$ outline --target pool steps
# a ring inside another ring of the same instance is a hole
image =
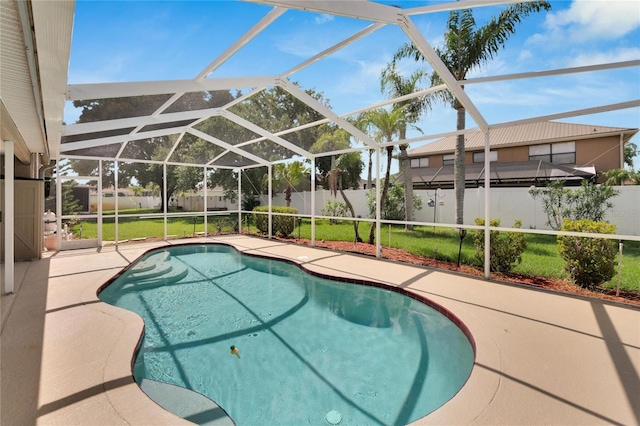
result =
[[[171,262],[171,254],[167,251],[163,251],[152,255],[146,259],[138,263],[127,271],[125,276],[129,280],[139,283],[143,280],[145,284],[160,282],[167,284],[175,283],[185,277],[188,273],[187,266],[179,262]]]
[[[199,425],[214,426],[225,426],[236,425],[233,421],[223,409],[213,401],[200,393],[182,387],[147,379],[140,379],[138,384],[145,393],[160,406],[182,418]]]

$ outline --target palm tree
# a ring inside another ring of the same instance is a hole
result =
[[[331,193],[335,196],[337,191],[339,191],[353,218],[356,217],[353,206],[343,191],[343,176],[349,173],[349,170],[361,170],[362,166],[362,161],[359,152],[349,152],[340,155],[335,162],[335,167],[330,171],[329,178],[329,185]],[[357,221],[352,221],[354,229],[355,237],[355,242],[363,242],[359,234]]]
[[[640,153],[636,144],[632,142],[627,142],[624,146],[624,164],[628,165],[634,171],[634,157]]]
[[[470,71],[483,65],[490,61],[505,44],[509,37],[515,33],[516,25],[531,13],[551,9],[551,5],[546,1],[534,1],[523,3],[514,4],[503,9],[497,17],[493,17],[488,23],[478,29],[471,9],[457,10],[450,12],[444,37],[444,49],[435,48],[436,52],[448,69],[458,81],[464,81]],[[456,196],[456,224],[463,224],[465,180],[464,145],[464,135],[460,134],[457,138],[455,151],[454,174],[454,184]],[[424,55],[412,44],[405,44],[394,55],[394,62],[403,58],[411,58],[424,61]],[[465,107],[450,93],[451,106],[457,111],[457,130],[463,130],[465,126]],[[432,87],[444,82],[434,71],[431,75],[431,83]]]
[[[394,108],[390,111],[383,108],[369,111],[362,116],[362,121],[372,134],[373,139],[379,143],[385,143],[392,142],[393,139],[400,134],[400,128],[406,128],[406,114],[403,108]],[[394,148],[393,144],[386,147],[387,155],[387,164],[384,181],[384,184],[381,195],[381,200],[386,199],[390,181],[390,171]],[[368,244],[373,244],[375,240],[375,222],[372,222],[368,240]]]
[[[343,153],[336,158],[335,154],[331,156],[331,168],[327,177],[329,189],[334,196],[339,192],[351,214],[352,218],[356,217],[353,205],[347,197],[343,190],[345,186],[349,186],[345,181],[355,182],[359,180],[363,165],[359,152]],[[350,134],[342,129],[338,129],[331,133],[325,133],[310,147],[310,152],[314,154],[350,148]],[[354,228],[356,242],[363,242],[358,231],[358,224],[354,221],[352,221]],[[354,179],[345,179],[345,176],[353,178]]]
[[[616,185],[625,185],[625,183],[633,185],[637,185],[640,184],[640,172],[636,172],[632,170],[620,169],[612,169],[603,173],[603,177],[606,178],[605,185],[613,186]]]
[[[419,90],[418,84],[426,74],[424,70],[416,70],[406,79],[399,74],[393,61],[381,72],[381,92],[386,93],[389,98],[396,98],[413,93]],[[405,197],[405,221],[413,221],[413,190],[411,170],[407,153],[408,144],[399,144],[400,153],[399,160],[400,168],[403,172]],[[405,118],[406,122],[399,130],[399,139],[402,140],[406,139],[406,123],[416,123],[420,116],[426,109],[430,107],[431,98],[423,98],[416,98],[395,103],[393,108],[403,108],[406,114]],[[413,225],[406,225],[406,229],[413,230]]]
[[[309,171],[302,162],[296,161],[287,164],[281,163],[274,165],[273,170],[273,186],[281,190],[284,189],[285,195],[285,199],[287,203],[287,207],[290,207],[291,201],[291,195],[294,188],[296,186],[309,174]]]

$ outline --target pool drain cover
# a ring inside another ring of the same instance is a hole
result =
[[[326,415],[325,418],[327,422],[333,425],[336,425],[340,423],[342,419],[341,415],[338,411],[334,410],[330,410]]]

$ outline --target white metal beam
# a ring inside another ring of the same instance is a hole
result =
[[[489,128],[494,129],[508,127],[512,127],[518,125],[540,122],[574,117],[612,111],[637,107],[640,107],[640,100],[635,100],[626,102],[604,105],[597,107],[593,107],[542,116],[532,117],[525,119],[499,123],[490,125]]]
[[[350,133],[355,137],[373,149],[377,149],[378,145],[372,138],[341,117],[299,88],[295,85],[290,83],[285,79],[279,79],[277,85],[291,94],[306,104],[334,122]]]
[[[390,24],[397,24],[397,16],[401,11],[401,9],[364,0],[339,1],[331,0],[260,0],[251,2],[266,4],[288,8],[349,17]]]
[[[326,57],[348,45],[372,33],[385,26],[385,24],[379,23],[375,23],[370,25],[362,30],[327,49],[309,59],[290,69],[281,75],[281,77],[287,77]]]
[[[462,0],[458,1],[453,1],[445,3],[425,6],[421,6],[407,9],[403,12],[407,15],[413,15],[431,13],[446,12],[454,10],[467,9],[481,7],[493,6],[505,4],[519,3],[523,0]]]
[[[384,100],[375,104],[364,107],[354,111],[349,112],[345,114],[341,114],[340,117],[346,117],[388,105],[400,102],[418,97],[443,90],[447,90],[448,87],[444,84],[435,86],[395,98],[389,99]]]
[[[109,137],[90,139],[77,142],[73,142],[62,144],[59,151],[62,153],[74,150],[94,147],[119,143],[126,141],[139,140],[181,133],[185,130],[185,126],[173,128],[161,129],[152,131],[137,133],[133,135],[122,135]]]
[[[448,69],[409,17],[405,17],[405,19],[400,26],[416,47],[423,55],[453,93],[481,130],[485,133],[488,129],[488,124],[480,112],[475,105],[464,91],[460,84]]]
[[[198,130],[191,128],[184,129],[193,135],[208,141],[212,143],[235,153],[263,165],[267,165],[269,162],[261,158],[252,154],[242,150],[228,143],[207,134]]]
[[[218,78],[205,79],[197,81],[191,80],[173,80],[153,81],[87,84],[76,84],[67,86],[66,100],[87,100],[126,97],[150,95],[168,94],[236,89],[249,88],[272,85],[277,77],[271,76],[258,76],[256,77]]]
[[[582,73],[629,67],[640,66],[640,60],[634,60],[630,61],[627,61],[612,63],[557,69],[553,70],[537,71],[522,73],[509,74],[494,76],[482,77],[464,80],[462,83],[465,85],[491,82],[495,82],[519,79],[525,79],[560,75]]]
[[[228,150],[226,150],[224,151],[213,158],[208,162],[205,165],[209,167],[212,166],[214,162],[221,158],[225,155],[231,151]]]
[[[163,114],[154,117],[153,115],[92,122],[72,124],[64,127],[63,136],[68,136],[89,133],[99,132],[118,129],[182,121],[193,119],[207,118],[220,114],[221,108],[205,109]]]
[[[175,150],[179,144],[182,140],[185,134],[185,132],[181,132],[176,141],[171,148],[165,158],[164,162],[169,162],[170,157],[172,156]]]
[[[216,59],[206,67],[195,77],[194,81],[202,81],[212,72],[222,64],[262,31],[266,28],[286,11],[286,9],[276,7],[274,8],[240,38],[236,41]]]
[[[251,131],[264,137],[269,140],[290,150],[308,159],[312,157],[311,153],[303,149],[284,139],[279,137],[256,125],[228,111],[223,111],[220,115]]]

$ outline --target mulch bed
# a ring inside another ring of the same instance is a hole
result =
[[[594,290],[583,289],[569,281],[554,278],[530,276],[513,273],[508,274],[492,273],[492,279],[526,285],[569,294],[573,294],[640,306],[640,292],[620,290],[620,296],[615,296],[616,290],[598,287]],[[468,275],[480,277],[484,276],[483,270],[477,267],[466,265],[457,266],[457,263],[429,258],[412,254],[400,249],[394,248],[382,247],[381,256],[386,259],[438,269],[453,271]],[[316,241],[315,246],[342,252],[346,252],[376,257],[376,246],[364,243],[329,241]],[[275,238],[283,241],[298,244],[311,245],[311,240],[288,238]]]

